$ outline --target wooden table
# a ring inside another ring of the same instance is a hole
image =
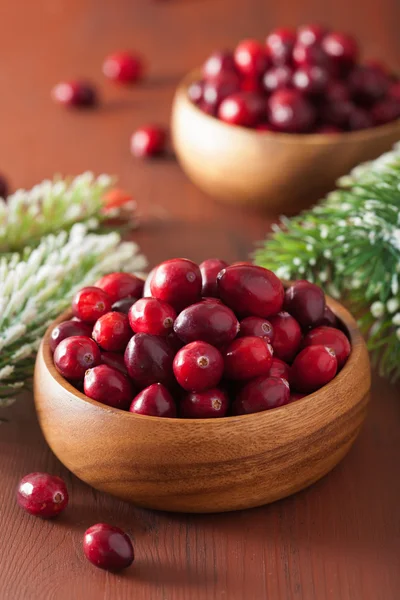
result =
[[[308,490],[268,507],[232,514],[201,516],[172,515],[140,510],[95,491],[68,473],[48,450],[37,425],[30,395],[0,414],[7,421],[0,425],[0,600],[78,600],[82,598],[110,600],[292,600],[395,600],[400,597],[400,454],[400,388],[374,378],[373,400],[367,423],[349,455],[335,471]],[[386,59],[399,68],[399,39],[400,4],[392,0],[337,0],[327,6],[317,0],[288,0],[274,3],[257,0],[101,0],[37,0],[33,2],[3,2],[0,62],[1,170],[9,176],[14,187],[30,186],[55,172],[77,173],[87,169],[118,174],[122,185],[134,193],[142,218],[142,228],[134,234],[151,263],[180,254],[199,261],[214,254],[230,260],[243,259],[269,228],[268,217],[223,208],[205,197],[189,183],[173,159],[146,163],[134,160],[129,153],[129,136],[135,127],[148,121],[168,122],[171,98],[178,79],[216,47],[232,46],[238,38],[252,35],[262,38],[269,29],[280,24],[295,25],[308,20],[319,20],[354,32],[364,39],[368,55]],[[16,507],[14,491],[18,478],[35,469],[61,474],[66,480],[71,493],[70,509],[59,520],[46,523],[28,516]],[[120,576],[95,570],[83,557],[81,543],[85,528],[98,521],[110,522],[127,529],[134,539],[137,558],[135,566]],[[126,91],[103,81],[100,65],[105,54],[118,48],[139,48],[149,60],[150,79],[141,87]],[[98,83],[103,100],[100,110],[85,113],[67,112],[52,104],[48,91],[59,79],[85,75]]]

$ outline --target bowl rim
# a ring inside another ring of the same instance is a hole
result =
[[[392,128],[398,126],[400,135],[400,118],[390,122],[361,130],[351,131],[344,131],[330,134],[324,133],[306,133],[300,134],[269,131],[260,131],[238,125],[232,125],[224,122],[215,117],[204,112],[195,104],[188,97],[187,91],[190,84],[201,79],[201,68],[195,68],[188,73],[179,83],[175,94],[175,100],[185,104],[186,108],[194,111],[198,118],[202,118],[209,123],[219,127],[227,132],[234,132],[251,137],[255,136],[259,139],[265,137],[278,139],[285,144],[300,143],[310,145],[325,145],[338,144],[348,141],[361,142],[376,137],[385,136]]]
[[[190,423],[204,424],[208,427],[219,427],[221,422],[233,423],[243,419],[254,420],[264,415],[264,418],[272,418],[277,412],[290,410],[292,406],[297,407],[302,403],[313,401],[322,390],[340,393],[342,382],[352,376],[353,369],[357,368],[357,364],[362,356],[366,351],[365,342],[355,320],[348,310],[339,302],[326,295],[326,303],[344,326],[348,334],[351,346],[351,352],[344,366],[328,384],[296,401],[270,410],[241,415],[234,415],[218,418],[207,418],[197,419],[193,418],[161,417],[131,413],[127,411],[109,406],[88,397],[77,389],[58,372],[55,367],[49,341],[51,332],[55,326],[61,322],[72,318],[73,314],[71,309],[67,309],[49,325],[42,340],[40,350],[45,366],[53,380],[71,394],[83,402],[93,406],[107,413],[117,415],[121,418],[131,419],[145,419],[155,422],[173,422],[177,427]]]

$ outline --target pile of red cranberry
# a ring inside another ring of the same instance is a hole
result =
[[[190,260],[177,258],[163,262],[151,272],[146,282],[127,273],[113,273],[102,278],[92,287],[84,288],[76,294],[72,304],[74,319],[57,325],[50,336],[56,369],[69,381],[82,389],[88,397],[113,407],[137,413],[161,417],[206,418],[259,412],[284,405],[318,389],[332,380],[347,360],[351,350],[349,341],[326,303],[322,289],[308,281],[298,281],[285,291],[282,283],[274,273],[261,267],[242,262],[230,266],[218,259],[208,259],[199,266]]]
[[[355,38],[342,33],[329,31],[318,25],[304,25],[296,31],[284,28],[278,29],[267,36],[265,45],[253,39],[242,40],[233,52],[220,51],[212,54],[204,64],[202,70],[202,79],[191,84],[188,90],[189,98],[205,112],[230,124],[256,128],[261,131],[273,131],[291,133],[333,133],[365,129],[392,121],[400,117],[400,81],[380,62],[374,61],[358,64],[359,49]]]

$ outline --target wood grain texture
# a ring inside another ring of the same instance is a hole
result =
[[[261,207],[273,214],[296,213],[310,205],[316,197],[321,197],[333,188],[336,180],[342,175],[346,174],[357,164],[375,158],[392,147],[400,138],[400,121],[367,130],[333,135],[298,135],[260,132],[240,127],[234,127],[204,113],[188,99],[187,90],[189,85],[201,77],[200,71],[196,70],[189,74],[179,86],[174,99],[172,119],[172,130],[175,150],[179,161],[189,178],[205,192],[229,204]]]
[[[366,347],[354,320],[339,303],[328,298],[328,304],[347,329],[352,344],[352,352],[344,368],[327,386],[301,400],[277,409],[257,414],[210,420],[188,420],[147,417],[107,407],[82,395],[56,371],[49,343],[51,332],[56,323],[72,318],[71,312],[64,313],[48,329],[38,354],[34,382],[34,397],[40,425],[50,447],[63,464],[82,480],[96,488],[143,507],[182,512],[221,512],[254,507],[275,501],[307,487],[329,472],[347,453],[357,436],[365,419],[370,387],[370,367]]]
[[[400,385],[392,386],[374,375],[371,407],[360,435],[344,461],[327,476],[303,492],[262,508],[216,515],[177,515],[139,509],[89,487],[67,471],[50,451],[40,431],[30,394],[0,413],[0,600],[273,600],[398,600],[400,585],[400,480],[398,473],[400,446]],[[167,124],[175,88],[181,78],[215,48],[232,46],[241,37],[254,35],[261,39],[271,27],[318,20],[355,33],[365,41],[365,55],[383,58],[400,71],[399,3],[394,0],[338,0],[328,3],[315,0],[268,2],[261,0],[116,0],[107,3],[88,0],[37,0],[33,2],[3,2],[0,7],[4,25],[1,38],[0,71],[3,84],[0,99],[1,130],[0,169],[8,175],[14,187],[32,185],[55,172],[76,174],[87,168],[118,174],[122,185],[135,194],[142,217],[141,228],[133,234],[152,263],[183,254],[198,262],[213,254],[229,261],[244,259],[269,228],[270,221],[262,215],[213,202],[191,185],[174,161],[137,162],[129,155],[129,136],[135,127],[155,120]],[[17,479],[34,470],[45,470],[65,477],[72,498],[68,511],[56,522],[44,522],[22,513],[14,502]],[[119,575],[100,572],[85,561],[81,546],[84,529],[100,520],[124,527],[134,538],[137,560],[132,569]],[[150,80],[140,88],[126,91],[103,82],[99,64],[107,52],[126,47],[140,48],[150,62]],[[66,112],[51,104],[49,90],[60,78],[88,75],[101,85],[103,107],[92,113]]]

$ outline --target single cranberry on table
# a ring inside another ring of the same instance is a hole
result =
[[[239,323],[235,315],[231,309],[224,305],[218,302],[214,302],[210,300],[192,305],[183,310],[178,316],[174,324],[174,333],[186,344],[197,341],[205,341],[212,345],[219,347],[230,343],[237,336],[239,329]]]
[[[64,321],[55,326],[51,333],[50,338],[50,347],[52,352],[54,352],[58,344],[64,339],[74,336],[78,336],[91,337],[92,333],[92,327],[86,323],[79,321],[71,320],[67,320],[69,321]]]
[[[275,29],[272,33],[270,33],[266,39],[266,46],[272,63],[276,65],[287,65],[292,63],[292,54],[294,46],[296,42],[296,34],[294,30],[286,28]]]
[[[203,95],[205,82],[201,80],[200,80],[192,82],[188,87],[188,91],[187,89],[188,96],[191,102],[197,105],[198,104],[203,100]]]
[[[90,108],[96,105],[98,101],[96,89],[91,83],[83,81],[64,81],[66,82],[61,82],[54,86],[51,93],[53,100],[59,104],[69,107],[86,108]]]
[[[128,567],[134,562],[134,551],[132,543],[128,535],[122,529],[103,523],[98,523],[86,530],[83,540],[83,548],[86,558],[95,566],[102,569],[113,571],[118,571]]]
[[[248,39],[246,40],[242,40],[237,46],[234,52],[234,62],[239,72],[244,76],[248,76],[256,78],[262,75],[268,67],[269,60],[264,46],[256,40],[252,39]]]
[[[216,258],[212,258],[204,261],[199,265],[200,270],[202,279],[202,296],[209,297],[218,297],[217,275],[222,269],[227,267],[229,265],[224,261]]]
[[[128,372],[125,363],[123,354],[119,353],[111,352],[101,352],[101,363],[118,370],[125,375],[128,375]]]
[[[278,90],[283,89],[287,89],[292,87],[293,69],[285,64],[280,66],[275,66],[266,71],[262,79],[262,85],[264,90],[268,93],[272,93]]]
[[[238,394],[233,404],[233,410],[234,414],[240,415],[260,412],[282,406],[289,403],[290,395],[290,390],[288,382],[284,379],[275,377],[265,376],[261,376],[247,383]]]
[[[250,92],[241,91],[230,95],[223,100],[220,105],[218,111],[218,118],[229,124],[247,127],[251,127],[255,125],[263,118],[265,111],[265,104],[264,99],[260,95]]]
[[[166,130],[164,127],[157,125],[147,125],[139,128],[132,134],[130,142],[130,147],[132,155],[138,158],[144,158],[158,156],[162,154],[166,150],[167,134]]]
[[[363,65],[358,65],[349,73],[348,83],[351,94],[356,101],[368,105],[381,99],[385,96],[389,88],[390,80],[388,76],[380,70]]]
[[[273,357],[271,365],[269,372],[269,377],[275,377],[282,378],[289,381],[290,373],[290,368],[288,364],[278,358]]]
[[[348,130],[353,131],[368,129],[374,125],[374,120],[371,112],[361,107],[354,106],[350,112],[348,119]]]
[[[150,416],[161,417],[167,417],[171,418],[176,417],[176,405],[170,393],[165,386],[159,383],[154,383],[140,392],[132,401],[130,405],[129,412]]]
[[[168,303],[156,298],[141,298],[132,306],[129,312],[129,322],[132,329],[135,333],[147,333],[153,335],[166,336],[171,332],[177,315],[173,307]]]
[[[272,363],[273,351],[272,347],[265,338],[251,336],[236,339],[227,347],[223,354],[225,365],[224,372],[224,376],[228,379],[243,381],[251,379],[259,376],[268,374]]]
[[[176,355],[173,362],[173,369],[176,379],[181,387],[188,391],[204,391],[218,386],[223,374],[224,366],[224,361],[221,353],[216,348],[205,342],[199,341],[195,341],[183,347]]]
[[[98,319],[95,324],[93,329],[92,336],[98,345],[104,350],[113,352],[124,351],[126,346],[133,334],[129,324],[128,316],[120,312],[109,312]]]
[[[132,337],[127,346],[125,351],[124,358],[128,373],[136,385],[140,388],[144,388],[154,383],[161,383],[167,386],[171,385],[174,381],[172,365],[175,353],[171,344],[169,344],[165,337],[158,336],[154,336],[144,333],[137,333]]]
[[[232,72],[224,75],[219,78],[214,80],[206,81],[203,88],[202,105],[207,105],[215,111],[217,111],[222,101],[229,96],[239,91],[240,84],[238,75]]]
[[[228,267],[219,273],[217,281],[219,293],[221,300],[235,312],[242,317],[251,316],[268,317],[280,311],[282,307],[284,298],[284,290],[281,280],[272,272],[267,269],[253,265],[247,264],[236,264]]]
[[[326,35],[322,41],[321,44],[324,51],[340,72],[347,72],[357,61],[359,52],[358,45],[354,38],[351,36],[343,33],[335,32],[331,32]]]
[[[338,368],[335,352],[330,348],[323,345],[313,345],[305,347],[296,357],[290,370],[290,384],[296,392],[311,393],[319,389],[328,383],[335,377]]]
[[[107,293],[110,297],[113,303],[128,297],[140,298],[143,292],[144,282],[142,279],[132,274],[123,272],[116,272],[105,275],[94,284],[94,285]]]
[[[400,99],[390,98],[392,97],[388,97],[374,104],[371,110],[371,115],[374,125],[382,125],[389,122],[396,120],[400,117]]]
[[[72,303],[72,308],[74,316],[80,319],[84,322],[92,324],[96,322],[99,318],[107,313],[111,310],[112,303],[112,299],[106,292],[99,288],[94,286],[90,286],[83,288],[75,294]]]
[[[312,46],[316,44],[321,44],[322,40],[326,34],[326,29],[318,24],[307,24],[299,27],[297,31],[297,42],[304,46]]]
[[[266,338],[270,343],[273,338],[274,332],[271,322],[269,320],[259,317],[254,317],[250,316],[245,318],[240,321],[240,330],[238,336],[241,337],[255,336],[256,337]]]
[[[325,297],[324,293],[320,287],[306,280],[299,280],[287,289],[285,293],[284,310],[290,313],[298,322],[304,328],[315,326],[324,317],[325,303]]]
[[[304,346],[322,345],[331,348],[334,352],[337,360],[338,370],[339,370],[343,367],[349,356],[351,351],[351,346],[349,341],[345,334],[341,330],[327,326],[320,326],[308,332],[303,341]]]
[[[324,92],[329,82],[330,76],[328,70],[323,67],[316,65],[304,65],[296,70],[293,74],[293,86],[300,91],[308,95],[320,95]]]
[[[129,407],[133,394],[133,387],[129,379],[120,371],[105,364],[101,364],[86,371],[84,379],[84,393],[90,398],[111,407],[125,410]]]
[[[100,364],[101,360],[100,350],[95,341],[90,338],[82,336],[74,336],[63,339],[57,346],[54,353],[54,364],[59,373],[69,381],[78,381],[83,379],[87,369],[94,367]]]
[[[236,72],[236,67],[232,52],[224,50],[220,51],[217,51],[210,55],[203,65],[202,70],[202,74],[205,79],[214,79],[219,77],[224,74],[229,73]]]
[[[123,298],[113,303],[111,310],[113,311],[122,313],[128,315],[129,311],[131,307],[139,298],[135,297],[126,297],[128,298]]]
[[[300,347],[302,336],[301,328],[296,319],[286,312],[281,312],[270,318],[274,333],[273,339],[271,343],[274,351],[274,356],[286,362],[292,362]]]
[[[108,55],[104,61],[102,69],[105,76],[114,81],[123,84],[132,84],[142,79],[144,75],[144,62],[141,56],[127,51],[121,51]]]
[[[269,98],[267,104],[267,112],[269,121],[278,131],[288,133],[301,133],[310,130],[314,123],[316,116],[314,106],[298,90],[282,89],[273,93]]]
[[[164,262],[156,267],[150,281],[150,295],[171,304],[178,312],[187,306],[201,300],[202,280],[201,273],[197,264],[187,259],[175,258]]]
[[[221,389],[216,388],[200,392],[190,392],[181,399],[179,412],[181,417],[186,418],[198,419],[199,418],[217,418],[226,416],[229,408],[229,399],[227,393]]]
[[[40,472],[33,472],[23,477],[20,481],[17,488],[17,500],[19,505],[27,512],[32,515],[41,517],[46,519],[55,517],[59,514],[67,507],[69,499],[67,488],[64,481],[60,477]]]

